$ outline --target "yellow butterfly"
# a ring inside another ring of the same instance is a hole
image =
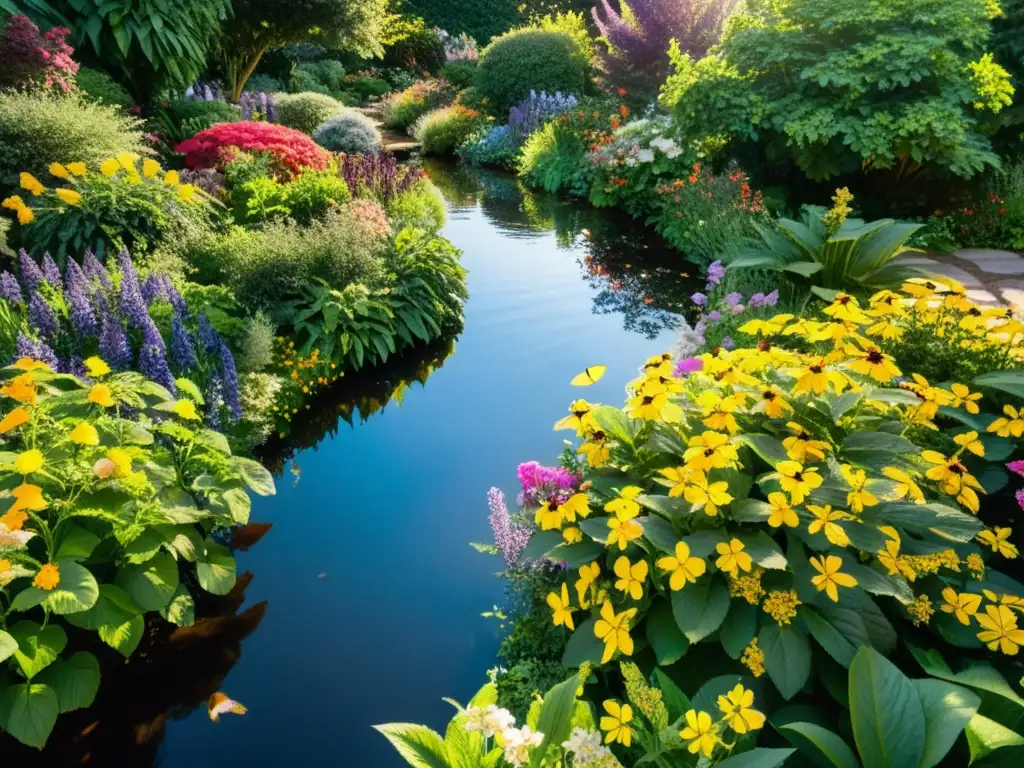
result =
[[[593,384],[600,380],[606,371],[606,366],[600,365],[589,367],[583,372],[575,376],[571,381],[571,385],[576,386],[588,386]]]

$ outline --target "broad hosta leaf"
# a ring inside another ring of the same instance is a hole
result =
[[[1005,370],[987,373],[975,378],[972,383],[972,389],[979,387],[989,387],[1009,394],[1016,398],[1024,398],[1024,371],[1018,370]]]
[[[771,436],[760,434],[750,434],[748,435],[740,435],[738,439],[740,443],[747,445],[770,466],[774,467],[780,462],[788,459],[786,451],[781,441]]]
[[[80,651],[65,659],[60,659],[41,673],[38,680],[52,688],[57,696],[59,711],[63,713],[91,706],[99,687],[101,677],[99,664],[95,656],[89,652]]]
[[[145,563],[138,565],[125,565],[119,569],[116,578],[116,584],[125,590],[133,603],[145,611],[156,611],[162,608],[169,602],[179,583],[178,565],[169,553],[160,553]]]
[[[642,494],[637,497],[637,501],[643,506],[656,512],[666,519],[679,521],[690,515],[692,505],[681,498],[675,498],[663,495],[648,495]]]
[[[233,455],[231,459],[231,465],[241,475],[244,482],[253,492],[263,496],[274,495],[276,491],[272,475],[263,465],[253,460]]]
[[[751,557],[756,565],[766,569],[786,570],[788,564],[784,554],[775,542],[763,531],[752,534],[740,534],[736,537],[743,542],[746,551]]]
[[[792,722],[778,728],[783,736],[816,764],[825,768],[859,768],[859,763],[852,749],[839,735],[828,729],[816,724],[805,722]]]
[[[678,627],[689,642],[696,643],[711,634],[721,626],[729,609],[730,600],[726,586],[718,579],[703,577],[695,583],[688,583],[684,589],[673,592],[671,600],[673,613]]]
[[[250,496],[243,490],[239,488],[234,488],[226,491],[222,494],[222,498],[228,509],[232,519],[236,524],[245,525],[249,522],[252,501]]]
[[[848,435],[840,449],[840,454],[846,455],[855,460],[865,457],[869,458],[874,454],[882,453],[889,454],[917,454],[920,449],[911,441],[899,436],[885,432],[864,432],[858,431]]]
[[[600,663],[604,649],[604,643],[594,635],[594,627],[596,620],[592,617],[580,624],[572,634],[569,639],[562,658],[562,664],[567,667],[574,668],[579,667],[583,662],[588,661],[595,664]]]
[[[549,558],[554,562],[564,562],[567,569],[576,569],[601,557],[607,551],[603,545],[594,541],[585,540],[576,544],[563,544],[550,551]]]
[[[520,556],[519,563],[525,563],[543,558],[547,553],[555,547],[563,543],[564,539],[560,532],[556,531],[538,531],[533,534]]]
[[[637,518],[637,522],[643,527],[645,537],[660,550],[671,554],[680,538],[670,523],[662,518],[655,516]]]
[[[965,688],[941,680],[926,679],[912,681],[917,693],[924,713],[926,724],[925,750],[918,768],[930,768],[938,764],[949,751],[967,724],[976,714],[981,702],[979,697]]]
[[[850,667],[850,685],[849,692],[852,727],[858,750],[865,765],[882,768],[903,768],[920,765],[924,753],[926,738],[926,723],[923,709],[914,685],[898,668],[873,649],[861,647]]]
[[[438,734],[425,726],[401,723],[373,726],[379,732],[386,737],[408,764],[414,768],[451,768],[444,741]]]
[[[778,749],[756,748],[746,752],[735,755],[716,764],[717,768],[775,768],[783,764],[796,750],[792,749]]]
[[[209,538],[205,541],[203,550],[197,554],[197,563],[196,567],[198,580],[201,587],[212,594],[219,595],[227,594],[232,588],[236,581],[236,569],[235,558],[228,548]]]
[[[65,617],[70,624],[81,628],[95,631],[105,624],[120,624],[141,613],[140,609],[133,604],[125,591],[113,584],[102,584],[99,588],[99,597],[95,605],[87,611]]]
[[[91,572],[85,567],[70,559],[58,560],[60,578],[58,586],[50,591],[43,603],[44,607],[59,615],[79,613],[92,608],[96,603],[99,596],[99,586]]]
[[[85,559],[89,557],[100,541],[100,537],[79,525],[72,523],[67,523],[60,526],[61,533],[57,551],[56,559]]]
[[[0,662],[4,661],[12,655],[18,649],[18,641],[6,631],[0,630]]]
[[[758,636],[758,645],[765,654],[764,667],[768,675],[784,698],[790,699],[804,687],[810,675],[812,654],[810,645],[806,636],[792,625],[781,626],[773,622],[769,622],[761,630]]]
[[[9,628],[10,635],[18,642],[18,648],[13,654],[25,677],[31,679],[56,660],[67,644],[67,636],[63,628],[56,624],[51,624],[44,628],[34,621],[21,620]]]
[[[161,609],[160,613],[163,618],[179,626],[189,627],[193,625],[195,620],[195,602],[185,585],[179,584],[174,596],[165,608]]]
[[[59,711],[57,695],[53,689],[41,683],[27,683],[10,686],[0,694],[0,726],[23,744],[42,750],[55,724]]]
[[[953,507],[937,503],[920,504],[904,503],[887,503],[865,510],[864,520],[879,524],[892,524],[912,533],[929,534],[940,539],[956,542],[970,542],[984,527],[982,521]]]
[[[604,405],[597,408],[592,412],[594,418],[605,433],[627,444],[632,444],[637,431],[635,424],[624,412],[611,406]]]
[[[689,643],[676,624],[670,604],[667,600],[657,599],[647,614],[645,625],[646,636],[659,665],[671,665],[685,654],[689,647]]]
[[[119,624],[107,624],[99,627],[98,634],[105,643],[119,652],[126,658],[130,657],[141,641],[145,625],[144,617],[137,615]]]
[[[552,745],[558,746],[569,737],[576,700],[576,692],[580,684],[579,675],[575,675],[556,685],[545,694],[541,708],[536,731],[544,734],[544,740],[540,745],[532,750],[530,764],[533,768],[539,768],[545,756]]]

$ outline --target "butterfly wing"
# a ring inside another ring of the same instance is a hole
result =
[[[575,376],[570,383],[574,386],[588,386],[593,384],[602,378],[606,370],[606,366],[600,365],[587,367],[583,372]]]

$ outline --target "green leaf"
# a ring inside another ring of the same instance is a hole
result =
[[[166,542],[165,529],[161,527],[151,527],[145,529],[141,534],[125,545],[124,550],[126,561],[133,564],[144,563],[157,554]]]
[[[662,691],[663,699],[669,714],[670,720],[674,721],[684,716],[685,712],[692,708],[691,701],[672,679],[661,668],[655,668],[652,674],[652,683]]]
[[[716,768],[774,768],[783,764],[796,750],[792,749],[778,749],[756,748],[749,751],[732,756],[716,764]]]
[[[6,631],[0,630],[0,662],[4,661],[12,655],[18,648],[18,641]]]
[[[169,553],[160,553],[144,564],[136,565],[124,565],[119,568],[115,581],[118,586],[125,590],[133,603],[145,611],[156,611],[164,607],[169,602],[179,583],[179,576],[177,563]]]
[[[645,537],[655,546],[662,551],[670,554],[674,552],[675,545],[679,540],[679,536],[669,522],[658,516],[636,517],[637,522],[643,527]]]
[[[689,516],[692,505],[684,500],[664,495],[653,495],[639,494],[636,500],[641,505],[658,513],[663,518],[679,521]],[[643,518],[658,520],[662,518]],[[671,524],[666,524],[671,530]],[[678,540],[678,534],[675,539]]]
[[[525,563],[543,558],[547,553],[564,542],[564,538],[559,531],[537,531],[532,536],[520,556],[519,563]]]
[[[909,503],[888,503],[864,510],[863,520],[875,523],[895,525],[911,533],[927,534],[945,541],[962,542],[970,542],[984,527],[983,522],[974,516],[940,503],[915,504]]]
[[[229,511],[231,517],[234,522],[239,525],[246,525],[249,521],[252,503],[251,498],[245,491],[239,488],[233,488],[224,492],[221,496]]]
[[[849,678],[850,711],[853,731],[858,750],[865,765],[880,768],[904,768],[920,765],[924,753],[926,738],[926,723],[924,713],[914,685],[899,669],[875,650],[864,647],[859,650],[850,667]]]
[[[563,666],[575,668],[588,661],[594,664],[599,664],[602,658],[604,650],[604,644],[594,633],[595,618],[591,617],[578,626],[568,639],[562,660]]]
[[[730,601],[729,611],[722,625],[719,638],[724,649],[729,656],[734,659],[739,659],[744,650],[755,636],[757,630],[758,612],[756,607],[741,599],[735,599]]]
[[[184,585],[180,584],[168,605],[161,609],[160,613],[163,618],[176,625],[185,627],[192,626],[195,621],[195,603],[193,597]]]
[[[779,462],[788,460],[788,456],[782,442],[772,436],[761,434],[738,435],[738,442],[747,445],[768,464],[774,468]]]
[[[22,743],[42,750],[55,724],[59,711],[57,695],[49,686],[39,683],[25,683],[9,687],[0,694],[0,726]]]
[[[710,577],[698,578],[696,583],[688,584],[681,590],[673,592],[671,597],[672,609],[677,625],[690,643],[696,643],[711,634],[720,627],[728,612],[730,600],[727,589],[721,580]]]
[[[83,527],[72,523],[64,523],[60,528],[59,542],[56,555],[56,559],[87,559],[91,554],[100,541],[100,537]]]
[[[1016,732],[993,720],[977,713],[966,726],[966,735],[970,752],[972,764],[981,760],[994,751],[1000,749],[1024,746],[1024,737]]]
[[[659,665],[671,665],[685,654],[689,647],[689,643],[675,622],[671,606],[667,600],[657,599],[648,612],[645,624],[646,635]]]
[[[534,768],[539,768],[545,756],[553,744],[557,748],[569,737],[576,700],[576,692],[580,684],[579,675],[575,675],[556,685],[545,694],[536,730],[544,735],[543,742],[532,750],[530,765]]]
[[[823,768],[859,768],[859,763],[853,751],[845,741],[836,733],[813,723],[803,722],[795,722],[780,726],[779,730],[784,737],[800,749],[801,753]]]
[[[976,714],[982,700],[977,695],[962,687],[941,680],[926,679],[911,681],[915,688],[925,716],[926,730],[924,753],[919,764],[919,768],[931,768],[939,763],[947,754],[966,726]]]
[[[102,641],[122,654],[125,658],[129,658],[138,646],[141,641],[145,625],[143,616],[137,615],[119,624],[107,624],[99,627],[98,634]]]
[[[841,665],[848,668],[852,662],[860,642],[867,642],[867,634],[865,629],[861,634],[845,635],[828,620],[810,606],[803,605],[798,608],[798,615],[807,628],[809,633],[826,652]]]
[[[44,628],[33,621],[23,619],[9,628],[9,633],[18,642],[18,649],[14,652],[14,656],[23,673],[30,680],[56,660],[67,644],[67,636],[63,628],[56,624],[51,624]]]
[[[276,491],[272,475],[263,465],[253,460],[233,455],[231,459],[231,466],[239,473],[246,484],[253,492],[263,496],[274,495]]]
[[[810,645],[805,635],[791,625],[782,626],[770,621],[761,630],[758,636],[758,645],[764,653],[765,658],[764,662],[765,670],[783,697],[788,700],[801,690],[810,676],[812,655]]]
[[[99,597],[95,605],[86,612],[68,615],[64,618],[72,625],[80,628],[95,631],[105,624],[120,624],[141,613],[140,609],[133,604],[125,591],[113,584],[102,584],[99,588]]]
[[[236,565],[234,556],[228,548],[208,537],[201,552],[197,552],[197,563],[196,567],[199,584],[206,591],[216,595],[225,595],[234,587],[236,580]]]
[[[58,560],[60,578],[59,583],[48,595],[43,602],[44,606],[54,613],[60,615],[78,613],[88,610],[95,605],[99,596],[99,586],[91,572],[83,566],[71,559]]]
[[[893,454],[916,454],[920,451],[913,442],[897,435],[885,432],[869,432],[857,431],[848,435],[840,448],[840,453],[858,461],[865,458],[869,459],[878,453]]]
[[[565,562],[568,569],[574,569],[598,559],[605,553],[605,547],[596,541],[585,540],[576,544],[562,544],[552,550],[548,555],[553,562]]]
[[[101,676],[99,663],[94,655],[80,650],[66,659],[59,659],[38,676],[39,682],[49,686],[54,690],[57,696],[59,712],[63,713],[91,706],[98,690]]]
[[[1004,370],[986,373],[975,378],[972,383],[972,389],[979,387],[987,387],[1007,393],[1016,398],[1024,398],[1024,370]]]
[[[738,539],[744,544],[744,549],[751,557],[756,565],[766,569],[787,570],[788,564],[785,556],[777,544],[763,531],[752,534],[748,533],[736,535]]]
[[[444,742],[440,735],[425,726],[401,723],[372,726],[388,740],[412,768],[451,768]]]
[[[631,445],[636,434],[636,429],[634,424],[624,412],[611,406],[604,405],[597,408],[592,412],[594,419],[605,433],[627,444]]]

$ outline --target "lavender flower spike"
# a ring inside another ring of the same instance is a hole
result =
[[[144,328],[145,322],[149,317],[139,284],[136,272],[127,251],[123,249],[117,258],[118,266],[121,272],[121,279],[119,301],[119,309],[122,315],[132,327]]]
[[[101,319],[100,355],[114,370],[123,370],[132,364],[132,353],[124,330],[120,322],[107,307]]]
[[[228,407],[233,422],[240,420],[243,414],[241,403],[238,377],[233,355],[225,344],[221,341],[219,350],[221,362],[221,373],[223,378],[224,394],[225,403]]]
[[[29,322],[33,329],[44,339],[54,339],[58,330],[58,319],[52,308],[38,292],[34,291],[30,294],[29,307]]]
[[[30,292],[36,290],[45,279],[44,275],[37,264],[23,248],[19,252],[19,262],[21,283],[25,290]]]
[[[21,289],[16,277],[8,271],[3,271],[0,275],[0,298],[15,304],[19,305],[23,303],[23,297]]]
[[[44,278],[52,287],[59,288],[63,287],[59,268],[51,256],[49,252],[45,252],[43,257],[42,268]]]
[[[527,527],[513,525],[508,510],[504,495],[501,490],[492,487],[488,492],[489,521],[495,543],[502,552],[507,569],[515,566],[531,537],[531,532]]]
[[[171,335],[171,346],[172,358],[179,371],[184,371],[193,367],[196,363],[195,349],[190,336],[185,328],[181,311],[175,311],[172,318]]]

